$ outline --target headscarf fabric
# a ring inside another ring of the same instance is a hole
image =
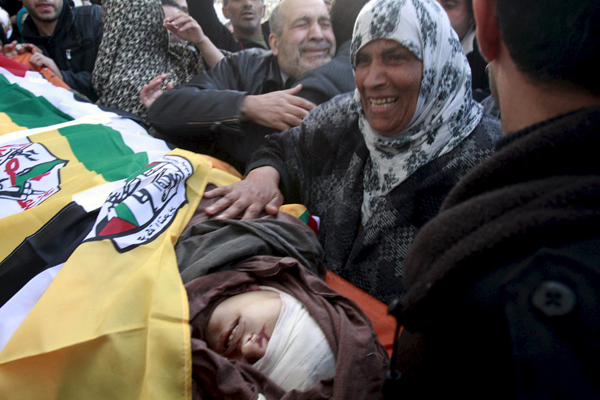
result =
[[[366,4],[357,18],[352,39],[350,58],[355,70],[357,53],[367,44],[378,39],[385,39],[397,41],[415,55],[423,64],[422,79],[415,112],[410,122],[402,131],[390,136],[382,136],[371,127],[362,107],[360,92],[355,90],[354,103],[359,115],[359,126],[371,155],[365,166],[362,212],[362,224],[366,223],[379,202],[419,168],[432,160],[449,152],[473,131],[480,122],[483,114],[481,106],[472,99],[471,82],[471,73],[467,58],[445,12],[435,0],[373,0]]]

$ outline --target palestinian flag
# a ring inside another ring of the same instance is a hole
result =
[[[56,88],[29,73],[22,79],[0,69],[0,211],[0,319],[0,399],[110,398],[145,399],[189,399],[191,387],[190,350],[187,299],[177,268],[173,245],[198,205],[207,182],[217,176],[220,181],[230,183],[238,179],[220,171],[216,172],[205,157],[178,149],[170,151],[164,142],[151,137],[137,124],[102,111],[93,105],[76,102],[68,91]]]

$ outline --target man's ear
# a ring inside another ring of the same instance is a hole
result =
[[[222,10],[224,17],[228,19],[231,19],[227,8],[225,7],[223,7]]]
[[[279,52],[278,53],[278,48],[279,38],[276,34],[272,33],[270,33],[269,38],[269,44],[271,49],[273,53],[273,55],[277,56]]]
[[[496,17],[496,0],[473,0],[473,7],[476,23],[476,31],[478,43],[482,56],[489,62],[495,61],[499,53],[501,45],[501,37],[499,23]]]
[[[263,18],[264,18],[266,10],[266,6],[264,4],[263,6],[261,16],[261,21],[262,19]]]

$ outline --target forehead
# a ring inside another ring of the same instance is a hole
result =
[[[296,21],[302,19],[316,19],[325,18],[329,19],[329,13],[323,0],[287,0],[281,4],[281,11],[287,25],[291,24]]]
[[[358,51],[357,56],[370,55],[384,54],[393,52],[396,53],[405,53],[415,56],[407,48],[397,41],[388,39],[377,39],[368,43]]]
[[[246,3],[242,0],[224,0],[223,3],[225,7],[229,6],[230,4],[241,5],[243,4],[241,3]],[[264,0],[252,0],[253,2],[258,3],[264,4]]]

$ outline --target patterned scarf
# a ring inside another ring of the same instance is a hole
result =
[[[354,29],[350,56],[352,64],[356,69],[356,56],[364,46],[374,40],[385,39],[397,41],[414,54],[423,64],[423,75],[415,113],[408,125],[401,131],[391,136],[382,136],[371,127],[364,113],[359,90],[355,90],[354,105],[359,115],[359,126],[371,155],[365,166],[362,212],[362,224],[366,224],[380,201],[419,168],[434,159],[450,151],[476,128],[482,117],[482,107],[472,99],[470,68],[457,36],[452,28],[445,12],[435,0],[375,0],[368,3],[359,14]]]

